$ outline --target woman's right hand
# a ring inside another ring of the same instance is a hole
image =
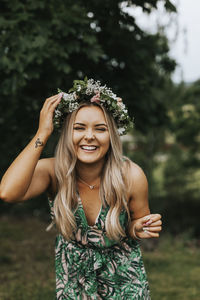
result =
[[[159,214],[151,214],[133,221],[133,225],[132,229],[133,235],[137,240],[137,238],[142,239],[154,238],[158,238],[160,233],[162,229],[162,223],[161,218],[163,217]]]
[[[54,112],[62,97],[62,93],[60,93],[46,99],[42,108],[40,112],[40,116],[38,132],[39,132],[45,135],[50,136],[53,131],[53,116]]]

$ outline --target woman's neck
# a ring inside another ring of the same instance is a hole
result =
[[[100,161],[96,163],[92,164],[86,164],[82,162],[78,161],[77,160],[76,167],[77,177],[81,178],[83,180],[88,183],[92,183],[96,181],[97,179],[101,177],[102,169],[103,169],[104,161]]]

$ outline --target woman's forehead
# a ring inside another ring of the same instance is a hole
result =
[[[97,106],[85,106],[81,108],[80,108],[77,113],[75,119],[75,124],[76,122],[89,123],[87,122],[96,123],[105,123],[106,125],[106,120],[103,112],[101,108]]]

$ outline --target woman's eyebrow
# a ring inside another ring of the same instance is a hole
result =
[[[107,124],[103,123],[98,124],[94,125],[97,127],[98,126],[106,126],[107,128]]]
[[[76,122],[76,123],[73,124],[76,125],[87,126],[83,123]]]
[[[106,126],[107,128],[107,124],[103,123],[99,123],[101,124],[95,124],[95,127],[102,126]],[[78,122],[77,122],[73,124],[76,125],[86,126],[86,124]]]

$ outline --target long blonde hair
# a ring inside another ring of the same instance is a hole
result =
[[[77,207],[78,203],[77,191],[76,172],[75,168],[77,159],[72,139],[73,126],[77,112],[82,106],[90,106],[98,104],[82,103],[77,110],[68,115],[65,121],[57,147],[55,159],[55,171],[58,183],[58,192],[55,198],[54,205],[55,222],[58,229],[67,240],[73,239],[77,226],[74,212]],[[97,105],[103,110],[110,136],[110,147],[106,155],[106,160],[103,167],[100,188],[100,197],[103,205],[106,206],[106,203],[110,207],[106,217],[105,225],[107,236],[111,239],[118,240],[126,235],[120,223],[119,216],[122,209],[126,210],[128,214],[128,219],[130,220],[125,184],[125,180],[122,167],[122,148],[121,143],[114,120],[110,114],[102,106]]]

